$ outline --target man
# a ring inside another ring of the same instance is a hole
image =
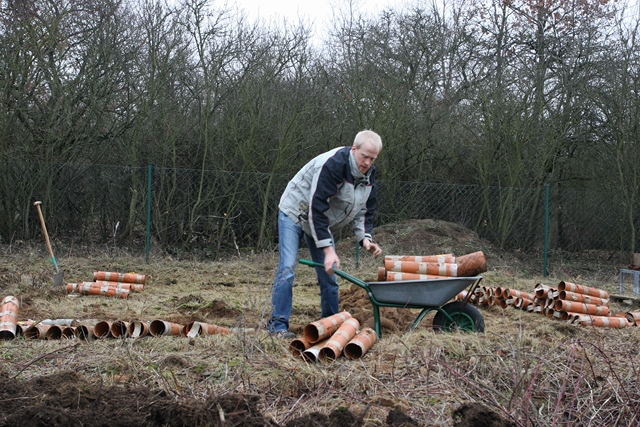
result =
[[[279,262],[272,294],[272,307],[269,329],[270,333],[285,338],[294,338],[295,334],[288,331],[292,304],[294,273],[297,262],[300,239],[303,235],[313,260],[324,265],[324,269],[316,268],[321,294],[321,317],[326,317],[338,312],[338,284],[332,268],[340,268],[340,261],[335,249],[333,234],[353,221],[356,238],[363,248],[378,258],[382,251],[378,244],[374,243],[371,236],[376,198],[375,169],[373,165],[383,146],[379,134],[366,129],[357,134],[351,147],[339,147],[316,157],[306,164],[288,184],[280,200],[278,219],[279,243]]]

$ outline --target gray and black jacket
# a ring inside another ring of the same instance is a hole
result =
[[[307,235],[312,236],[318,248],[330,246],[333,233],[353,221],[356,240],[361,243],[365,237],[371,239],[376,198],[375,169],[373,165],[365,176],[357,168],[351,147],[339,147],[318,156],[307,163],[288,184],[280,200],[279,209],[297,223]]]

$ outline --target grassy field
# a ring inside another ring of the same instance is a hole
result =
[[[67,282],[92,281],[94,271],[136,272],[148,278],[144,290],[125,299],[68,294],[53,287],[53,270],[43,248],[25,244],[1,247],[0,287],[3,296],[14,295],[20,302],[18,320],[72,319],[94,326],[97,322],[162,320],[184,325],[197,320],[230,328],[231,334],[190,337],[174,336],[81,340],[76,338],[53,340],[17,338],[0,342],[0,399],[3,403],[0,425],[219,426],[392,426],[637,426],[640,422],[639,327],[615,329],[580,326],[511,307],[478,307],[485,320],[485,334],[434,333],[429,316],[411,333],[408,326],[418,313],[408,309],[388,309],[383,312],[383,337],[358,361],[341,357],[332,362],[309,363],[290,354],[288,341],[270,337],[265,331],[277,253],[238,255],[224,260],[202,260],[155,254],[149,260],[121,251],[68,251],[57,256]],[[482,249],[489,264],[482,283],[488,287],[505,287],[531,292],[538,283],[554,287],[567,276],[538,277],[519,259],[496,251],[469,232],[446,223],[421,222],[380,229],[375,237],[389,255],[452,253],[459,256]],[[319,297],[313,269],[300,265],[297,272],[291,329],[301,335],[304,326],[319,319]],[[382,262],[366,255],[356,261],[351,240],[339,243],[343,270],[366,281],[375,280]],[[617,292],[615,276],[577,277],[583,285]],[[364,326],[372,311],[366,297],[348,308],[358,313]],[[639,308],[611,301],[610,311],[628,313]],[[341,296],[345,302],[356,286],[341,280]]]

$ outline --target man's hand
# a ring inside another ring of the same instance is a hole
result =
[[[362,245],[365,250],[373,254],[376,259],[382,252],[382,250],[378,244],[373,242],[367,238],[363,238]]]
[[[340,260],[332,245],[327,247],[323,248],[324,254],[324,263],[325,271],[330,274],[333,274],[333,267],[335,263],[337,269],[340,269]]]

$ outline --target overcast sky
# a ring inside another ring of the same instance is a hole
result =
[[[319,33],[332,16],[332,6],[339,5],[343,6],[348,3],[347,0],[235,0],[228,0],[229,4],[237,3],[239,9],[244,9],[252,21],[258,17],[268,21],[274,18],[280,21],[284,18],[291,22],[298,23],[298,17],[304,18],[314,25],[315,32]],[[395,6],[398,0],[354,0],[353,3],[361,12],[374,15],[386,8]]]

